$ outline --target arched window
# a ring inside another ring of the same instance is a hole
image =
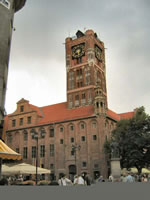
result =
[[[96,102],[96,107],[99,108],[99,102]]]
[[[98,122],[94,121],[92,123],[92,128],[97,128],[97,123]]]

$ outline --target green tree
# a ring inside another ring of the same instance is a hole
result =
[[[140,175],[142,168],[147,167],[150,165],[150,117],[149,115],[145,113],[145,111],[144,107],[139,107],[141,108],[138,108],[134,117],[128,120],[122,120],[117,123],[117,128],[113,131],[111,140],[106,142],[104,146],[105,152],[110,154],[111,150],[111,146],[110,148],[112,142],[115,141],[118,143],[119,147],[120,156],[121,158],[120,163],[122,168],[126,168],[128,169],[132,167],[136,167]]]

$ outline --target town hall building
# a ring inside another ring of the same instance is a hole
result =
[[[78,30],[74,38],[68,37],[65,42],[66,54],[67,92],[66,90],[67,101],[58,104],[39,107],[32,105],[29,101],[22,98],[21,100],[17,102],[17,107],[16,111],[10,114],[5,117],[5,142],[13,149],[22,155],[23,161],[35,165],[36,156],[37,150],[36,146],[37,142],[34,137],[34,133],[38,139],[38,166],[46,168],[51,170],[51,178],[54,178],[58,179],[61,174],[64,173],[71,178],[76,174],[87,173],[94,179],[98,175],[103,175],[106,179],[110,172],[110,164],[105,155],[103,146],[105,141],[111,137],[111,132],[116,126],[117,121],[121,119],[131,118],[134,114],[134,111],[129,113],[117,114],[108,108],[106,77],[105,52],[104,44],[93,30],[88,30],[84,33]]]

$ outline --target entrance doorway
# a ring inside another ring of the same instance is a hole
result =
[[[69,177],[71,180],[72,182],[74,179],[75,174],[76,176],[76,165],[69,165],[68,169],[69,167]]]

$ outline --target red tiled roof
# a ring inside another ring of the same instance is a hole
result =
[[[92,105],[82,107],[73,109],[67,109],[67,102],[63,102],[65,103],[54,104],[56,105],[51,105],[43,107],[41,107],[41,109],[43,113],[44,117],[40,120],[38,124],[53,123],[51,122],[65,121],[73,119],[81,118],[86,117],[92,116],[94,114],[94,110]]]
[[[120,116],[116,113],[109,109],[108,108],[107,114],[109,117],[117,121],[120,121]]]
[[[38,112],[37,113],[37,114],[42,117],[42,114],[40,108],[31,104],[29,104],[30,108]]]
[[[129,119],[133,117],[135,113],[134,110],[133,112],[121,113],[117,115],[119,115],[121,119]]]
[[[31,109],[36,111],[37,113],[41,118],[36,125],[40,125],[44,124],[60,122],[82,118],[93,116],[95,116],[94,111],[94,106],[92,105],[85,106],[77,108],[72,109],[68,109],[67,106],[67,102],[63,102],[58,104],[50,105],[42,107],[38,107],[31,104],[29,104],[29,105]],[[134,116],[134,112],[131,112],[118,114],[109,109],[108,108],[107,115],[107,116],[117,121],[119,121],[122,119],[128,119]],[[8,116],[9,116],[8,114],[5,118],[5,128],[7,131],[8,127]]]

